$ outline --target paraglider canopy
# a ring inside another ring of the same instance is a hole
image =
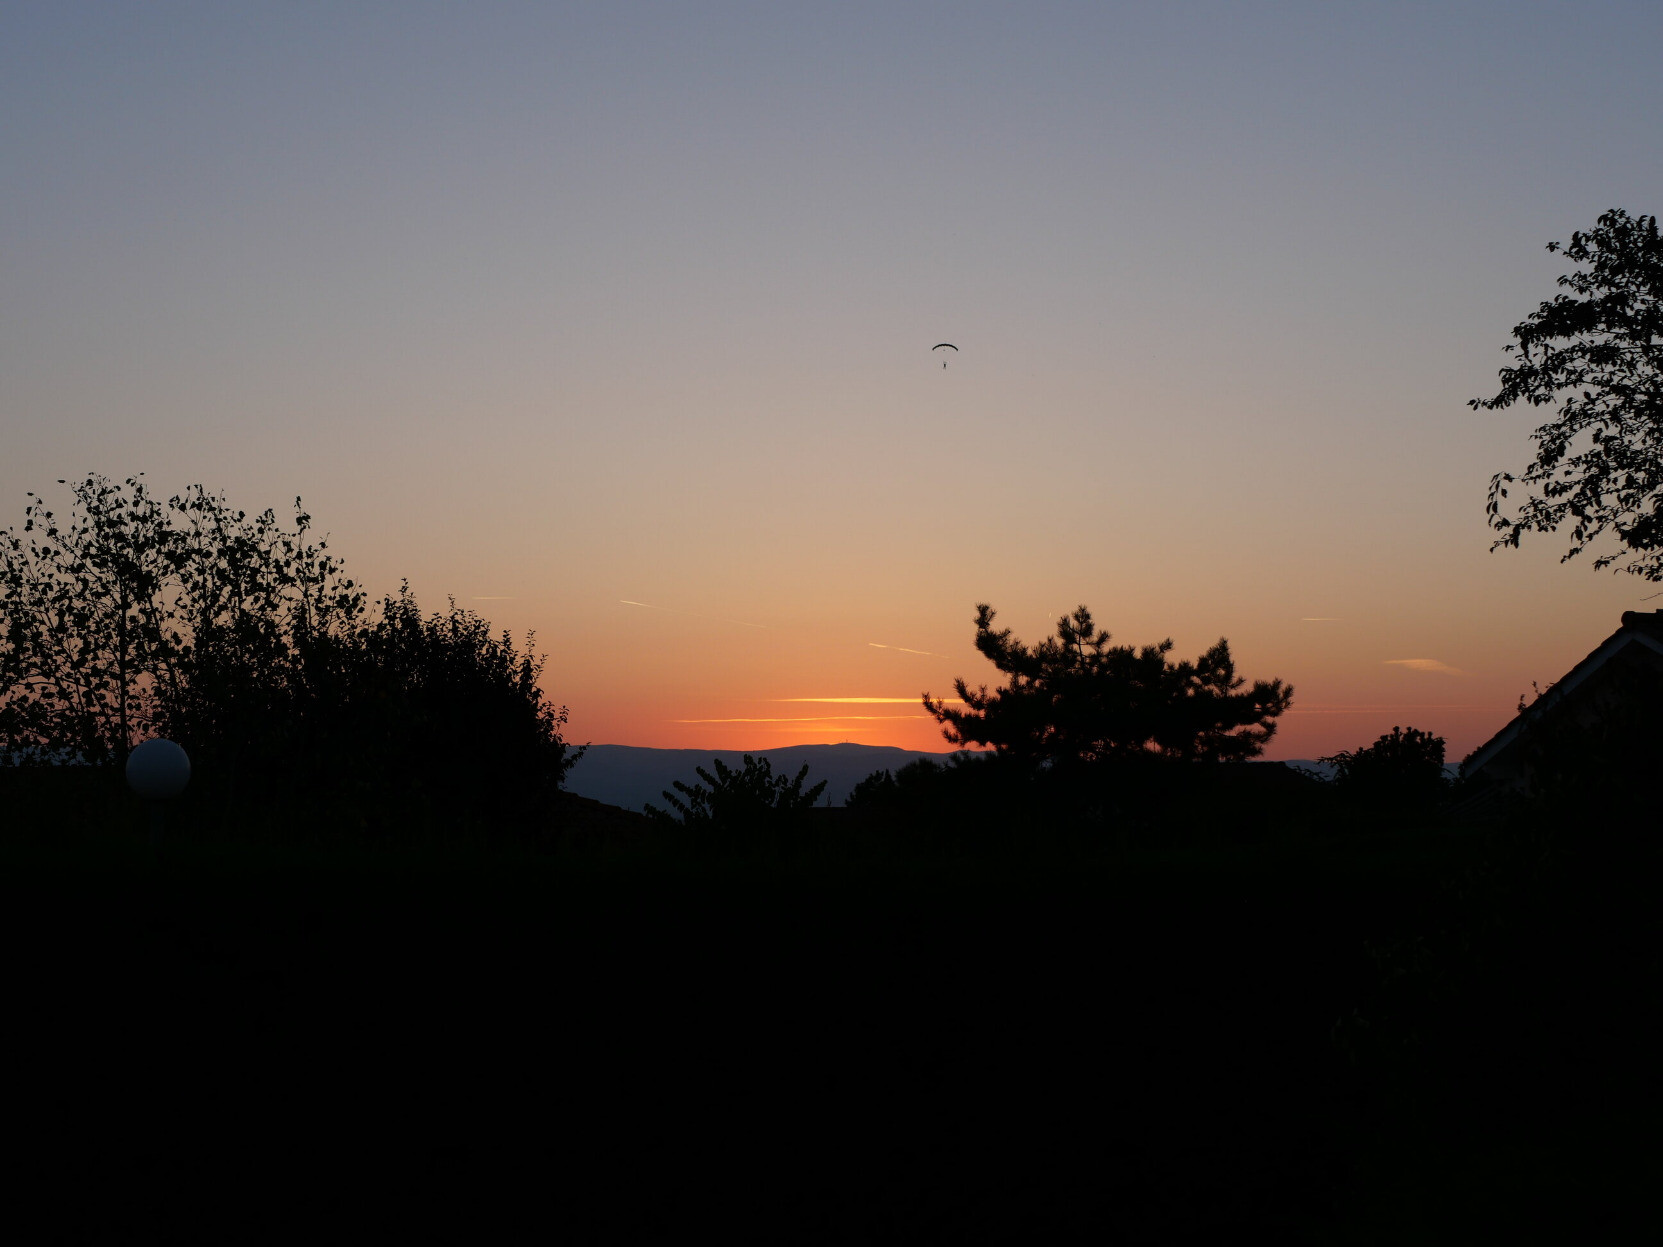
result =
[[[932,352],[938,352],[943,349],[951,349],[956,352],[960,351],[954,344],[948,343],[941,343],[932,348]],[[943,357],[943,366],[945,369],[947,357]]]

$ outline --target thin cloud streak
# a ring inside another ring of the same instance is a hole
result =
[[[810,697],[770,699],[777,703],[823,703],[846,704],[920,704],[921,697],[858,697]],[[943,699],[956,705],[960,699]]]
[[[1493,706],[1465,703],[1325,703],[1309,702],[1298,704],[1289,711],[1338,710],[1453,709],[1458,710],[1477,710],[1516,709],[1512,706]]]
[[[717,617],[679,610],[626,599],[618,599],[619,603],[667,613],[708,620],[722,622],[759,630],[769,630],[767,626],[723,617]]]
[[[1435,659],[1427,658],[1408,658],[1410,659],[1384,660],[1383,665],[1395,665],[1402,666],[1411,670],[1450,675],[1464,675],[1468,673]]]
[[[1409,710],[1436,711],[1442,713],[1477,713],[1494,714],[1501,713],[1512,714],[1517,708],[1513,706],[1475,706],[1430,704],[1420,705],[1393,704],[1344,707],[1293,707],[1284,713],[1291,715],[1353,715],[1376,714]]]
[[[824,733],[837,731],[846,732],[860,732],[869,730],[863,727],[838,727],[833,723],[784,723],[768,726],[759,726],[751,730],[787,733]],[[854,743],[851,737],[846,735],[841,737],[842,743]]]

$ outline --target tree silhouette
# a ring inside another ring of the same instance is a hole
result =
[[[1663,580],[1663,246],[1655,216],[1631,217],[1616,208],[1600,216],[1594,230],[1573,233],[1570,244],[1549,243],[1547,249],[1587,266],[1557,280],[1569,293],[1543,303],[1512,331],[1516,342],[1503,348],[1519,362],[1500,371],[1501,388],[1493,398],[1471,400],[1473,409],[1500,410],[1522,401],[1534,407],[1558,404],[1558,417],[1533,431],[1537,455],[1521,476],[1502,471],[1491,479],[1487,509],[1491,526],[1502,534],[1491,547],[1518,546],[1525,531],[1548,532],[1569,525],[1571,545],[1561,561],[1571,559],[1608,531],[1623,548],[1594,558],[1599,569],[1628,558],[1621,569],[1653,581]],[[1532,490],[1511,517],[1502,511],[1515,482]]]
[[[271,510],[250,516],[199,485],[160,503],[136,476],[118,485],[94,474],[73,487],[74,509],[62,522],[36,498],[26,506],[23,532],[0,532],[0,756],[108,763],[147,734],[164,733],[188,747],[201,781],[231,802],[239,792],[261,805],[353,803],[366,822],[439,814],[446,820],[525,816],[558,787],[579,755],[561,739],[567,711],[546,701],[540,688],[544,660],[452,601],[448,612],[423,615],[407,587],[373,607],[323,541],[310,541],[311,519],[296,498],[293,527],[281,525]]]
[[[198,485],[161,503],[138,476],[117,484],[95,473],[72,486],[72,513],[62,520],[31,492],[22,531],[0,531],[0,599],[5,611],[0,641],[0,750],[29,753],[47,750],[92,762],[121,761],[136,739],[183,715],[196,721],[244,713],[244,702],[264,699],[287,682],[306,638],[351,628],[364,609],[364,596],[327,552],[327,542],[309,542],[310,519],[297,500],[294,528],[281,527],[271,509],[251,517]]]
[[[298,691],[288,720],[276,726],[286,735],[281,747],[329,793],[363,789],[379,803],[401,803],[403,815],[437,812],[446,819],[472,822],[534,819],[584,752],[563,741],[568,709],[551,704],[539,689],[545,660],[531,650],[531,636],[523,653],[506,630],[494,635],[488,621],[450,601],[447,611],[424,614],[406,584],[397,595],[384,598],[360,625],[348,633],[314,638],[303,660],[308,683]]]
[[[1057,636],[1030,648],[1013,639],[1009,629],[993,631],[993,608],[980,603],[976,618],[976,648],[1010,679],[1008,684],[990,693],[985,685],[973,691],[961,677],[954,684],[964,710],[924,693],[923,705],[943,726],[944,738],[955,745],[989,745],[999,754],[1025,763],[1058,765],[1155,758],[1191,761],[1230,761],[1256,757],[1275,731],[1275,720],[1291,703],[1293,689],[1279,681],[1258,681],[1244,691],[1226,640],[1222,639],[1195,661],[1170,662],[1171,639],[1139,648],[1109,645],[1110,633],[1097,629],[1085,605],[1059,620]]]

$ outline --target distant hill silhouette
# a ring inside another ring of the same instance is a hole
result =
[[[661,793],[678,780],[696,783],[695,767],[710,769],[713,757],[732,767],[740,767],[746,754],[770,759],[775,774],[794,774],[803,764],[809,765],[809,784],[828,781],[822,802],[841,806],[855,785],[873,772],[886,769],[894,772],[918,758],[944,762],[951,754],[852,743],[803,745],[755,750],[663,749],[617,745],[590,745],[581,760],[568,773],[564,789],[574,794],[637,812],[649,801],[662,806]],[[1332,776],[1332,764],[1300,758],[1286,764],[1325,779]],[[1453,776],[1459,768],[1452,766],[1445,768]]]
[[[742,768],[744,755],[769,758],[775,774],[794,775],[803,764],[809,765],[809,783],[828,782],[821,802],[840,806],[857,783],[878,769],[894,771],[922,757],[943,762],[950,754],[908,750],[892,747],[844,743],[803,745],[754,750],[662,749],[616,745],[590,745],[582,758],[566,776],[565,789],[572,793],[631,810],[640,810],[647,801],[663,806],[661,794],[677,780],[696,783],[695,767],[711,768],[712,759],[720,758],[728,766]]]

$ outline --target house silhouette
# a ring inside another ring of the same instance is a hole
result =
[[[1527,706],[1522,702],[1519,714],[1463,761],[1462,775],[1472,790],[1468,805],[1491,804],[1507,795],[1536,797],[1568,768],[1578,769],[1582,780],[1624,787],[1648,781],[1632,765],[1648,739],[1663,734],[1663,610],[1623,613],[1620,628]]]

